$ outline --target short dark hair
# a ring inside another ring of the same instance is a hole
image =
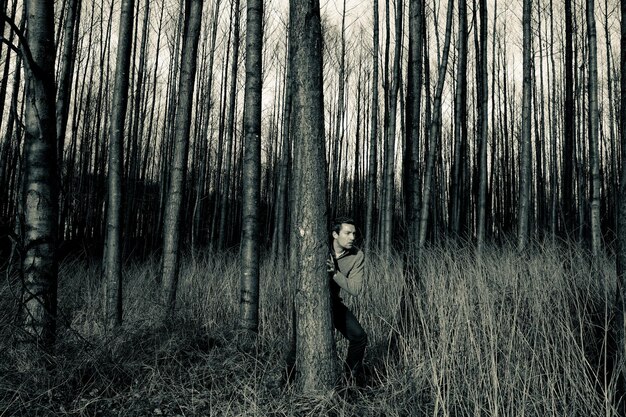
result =
[[[345,216],[339,216],[341,217],[337,217],[332,221],[330,231],[338,233],[342,230],[341,229],[342,224],[347,224],[352,225],[356,227],[354,220],[352,218]]]

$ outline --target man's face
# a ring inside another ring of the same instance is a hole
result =
[[[332,234],[336,245],[338,245],[341,249],[346,250],[350,249],[353,245],[356,237],[356,230],[354,225],[343,223],[339,232],[339,233],[333,231]]]

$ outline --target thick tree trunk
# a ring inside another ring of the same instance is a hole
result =
[[[161,281],[164,310],[164,320],[168,320],[173,316],[175,309],[179,266],[180,226],[182,199],[185,194],[185,181],[187,166],[191,115],[196,67],[198,43],[202,16],[202,0],[186,0],[182,55],[181,56],[181,69],[178,92],[179,97],[175,122],[174,149],[169,186],[164,216],[163,235],[162,281]]]
[[[121,215],[123,203],[122,190],[123,156],[123,148],[124,128],[128,97],[131,43],[133,24],[134,0],[126,0],[122,3],[117,52],[117,63],[110,129],[109,159],[107,211],[106,245],[104,265],[105,275],[105,319],[107,327],[113,327],[121,324],[122,318],[122,232]]]
[[[299,237],[297,241],[297,289],[295,298],[296,320],[296,342],[298,362],[298,384],[303,391],[309,393],[326,392],[334,386],[337,378],[337,362],[331,320],[328,276],[326,272],[325,261],[328,256],[326,198],[327,180],[325,174],[324,126],[322,64],[322,41],[319,2],[315,0],[290,0],[290,44],[293,74],[293,132],[298,139],[294,144],[294,174],[295,192],[297,196],[292,227]]]
[[[261,150],[262,47],[263,34],[262,32],[263,0],[248,0],[247,4],[246,61],[246,80],[244,104],[244,130],[245,138],[243,182],[243,208],[241,254],[242,260],[242,269],[240,283],[240,318],[239,327],[248,333],[254,335],[258,332],[259,320],[259,217],[261,178],[260,180]],[[243,345],[248,338],[242,338]]]
[[[35,343],[49,349],[54,344],[56,328],[58,260],[56,255],[58,235],[57,231],[58,209],[57,160],[55,114],[55,90],[54,3],[44,0],[27,0],[25,4],[28,18],[28,30],[25,44],[21,45],[26,77],[25,130],[22,203],[23,207],[23,255],[22,321],[25,332]]]

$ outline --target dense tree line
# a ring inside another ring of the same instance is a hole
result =
[[[324,229],[330,216],[349,212],[363,228],[366,248],[391,258],[395,249],[418,250],[430,241],[461,240],[482,248],[515,238],[521,251],[534,239],[548,238],[581,241],[594,253],[621,248],[621,199],[624,108],[623,57],[618,68],[614,43],[623,36],[617,4],[574,1],[524,0],[519,11],[497,2],[401,0],[352,4],[344,0],[320,13],[319,2],[247,2],[219,0],[30,1],[0,1],[3,32],[0,54],[0,227],[3,258],[13,249],[21,252],[24,277],[23,313],[28,333],[49,342],[54,339],[57,265],[61,248],[89,247],[104,257],[108,323],[112,329],[121,322],[122,268],[125,258],[159,252],[162,258],[161,284],[165,320],[174,314],[180,253],[184,248],[222,250],[240,245],[246,267],[242,280],[241,327],[254,332],[257,326],[259,250],[267,250],[281,260],[298,259],[299,290],[309,291],[308,302],[321,296],[312,279],[322,268]],[[296,300],[298,344],[306,356],[310,336],[329,318],[311,316],[312,306]],[[332,379],[333,368],[313,374],[311,363],[301,382],[305,388]],[[321,259],[305,263],[297,254],[319,252]],[[306,5],[313,20],[302,19]]]

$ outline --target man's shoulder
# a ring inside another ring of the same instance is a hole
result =
[[[349,254],[352,256],[356,256],[358,260],[359,259],[364,258],[364,252],[360,249],[357,247],[352,247],[350,250]]]

